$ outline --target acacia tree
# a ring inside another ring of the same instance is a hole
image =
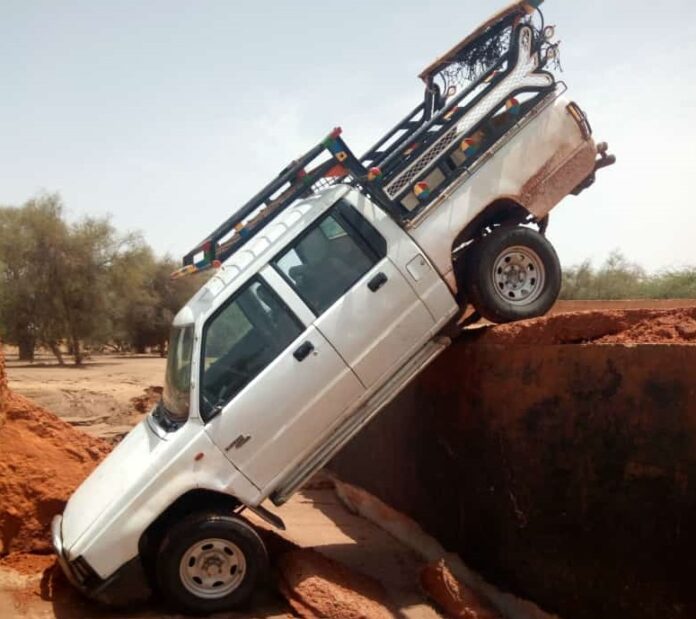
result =
[[[137,237],[118,235],[107,218],[86,218],[74,224],[67,224],[63,217],[63,208],[59,195],[41,195],[19,208],[4,208],[0,214],[0,323],[6,341],[18,344],[21,358],[32,361],[35,346],[40,343],[50,348],[62,365],[61,342],[65,340],[76,364],[82,364],[84,343],[102,343],[110,339],[112,330],[109,288],[111,271],[120,254],[131,252],[138,243]]]
[[[170,275],[177,265],[168,257],[157,259],[149,247],[142,245],[136,249],[120,255],[113,265],[111,290],[115,298],[112,307],[114,312],[113,331],[119,341],[128,343],[131,348],[139,353],[145,352],[147,348],[156,348],[164,355],[171,322],[175,314],[201,284],[201,279],[196,277],[179,280],[172,280]]]
[[[203,282],[202,276],[171,281],[170,274],[177,266],[169,257],[158,259],[139,235],[119,235],[107,218],[86,218],[72,224],[65,221],[62,202],[58,194],[45,194],[30,200],[22,206],[0,208],[0,334],[7,342],[19,345],[20,359],[32,361],[37,344],[51,349],[61,365],[65,363],[60,346],[65,342],[77,365],[83,363],[85,346],[113,344],[117,349],[144,352],[147,347],[156,347],[164,355],[171,321],[178,310]]]
[[[0,321],[5,339],[18,345],[20,359],[33,361],[36,343],[46,339],[51,339],[57,329],[55,299],[48,294],[46,286],[50,281],[51,255],[57,247],[63,244],[69,231],[62,218],[62,205],[57,195],[44,195],[29,201],[21,208],[0,208]]]

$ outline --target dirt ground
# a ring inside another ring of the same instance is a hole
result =
[[[162,386],[167,359],[156,356],[135,355],[131,356],[95,355],[81,367],[69,365],[60,368],[51,356],[41,353],[33,365],[18,361],[9,349],[6,362],[9,384],[11,389],[53,412],[73,426],[80,427],[91,434],[108,440],[122,436],[149,411],[150,405],[160,396],[154,392],[148,399],[148,388]]]
[[[422,588],[428,580],[460,596],[462,612],[452,612],[450,604],[448,615],[473,619],[494,616],[470,611],[471,594],[454,582],[447,565],[436,562],[444,551],[434,540],[422,542],[425,547],[439,549],[435,554],[415,552],[412,534],[393,534],[394,515],[382,513],[374,522],[347,509],[330,483],[320,482],[298,494],[279,511],[289,528],[282,536],[266,530],[274,571],[273,577],[257,594],[248,613],[224,615],[230,617],[266,619],[297,616],[433,618],[443,616]],[[101,446],[118,440],[151,409],[161,393],[166,361],[158,356],[95,355],[81,367],[58,367],[49,355],[41,354],[33,364],[18,362],[10,349],[6,364],[9,389],[49,410],[34,419],[29,411],[33,403],[15,397],[20,409],[12,414],[27,427],[22,430],[44,437],[47,427],[55,427],[56,437],[64,431],[49,418],[54,414],[79,431],[107,441],[94,443]],[[491,329],[475,326],[471,338],[483,336],[501,344],[529,336],[534,344],[553,337],[564,341],[628,343],[659,341],[696,341],[696,311],[694,301],[571,303],[561,309],[586,312],[581,316],[554,311],[549,318]],[[157,602],[129,612],[108,610],[85,601],[69,587],[56,567],[46,544],[33,554],[12,554],[0,558],[0,617],[32,617],[53,619],[175,617]],[[51,475],[60,476],[59,452],[55,452],[55,470],[34,472],[47,494],[42,500],[58,507],[63,498],[51,495]],[[99,459],[71,449],[84,469],[73,468],[76,475],[84,474]],[[11,453],[5,464],[14,475],[26,466]],[[17,454],[38,467],[47,460],[15,448]],[[506,615],[512,617],[548,617],[536,608]],[[12,435],[5,426],[5,450],[12,452]],[[41,523],[34,523],[32,533],[41,535]],[[432,566],[428,577],[423,576],[426,564]],[[37,440],[35,451],[40,454],[41,444]],[[84,442],[88,455],[93,447]],[[19,523],[21,515],[11,515]],[[0,413],[0,432],[4,422]],[[0,517],[3,501],[0,495]]]

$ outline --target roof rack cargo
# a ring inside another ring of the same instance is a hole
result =
[[[183,266],[171,275],[178,277],[216,267],[272,220],[276,215],[296,202],[336,183],[346,183],[359,188],[403,225],[417,215],[417,210],[407,211],[402,205],[405,196],[424,180],[435,167],[439,167],[444,181],[439,188],[427,192],[430,202],[456,179],[476,165],[475,159],[462,166],[439,166],[451,150],[459,148],[460,137],[432,156],[444,136],[457,133],[460,122],[485,94],[486,86],[495,86],[504,76],[506,64],[515,52],[512,48],[518,24],[529,21],[533,12],[541,15],[542,24],[535,38],[535,53],[542,52],[544,24],[539,6],[544,0],[524,0],[513,3],[495,15],[430,65],[419,76],[426,84],[424,100],[385,135],[360,158],[356,157],[341,137],[342,130],[336,127],[327,137],[280,172],[278,176],[219,226],[183,258]],[[540,97],[554,93],[557,84],[554,79],[551,86],[537,91]],[[534,111],[530,104],[521,112],[521,117],[532,116]],[[410,171],[421,159],[426,163]],[[477,126],[491,119],[486,116]],[[328,153],[330,158],[316,161]]]
[[[368,173],[341,137],[342,130],[338,126],[318,144],[288,165],[267,185],[183,257],[183,266],[171,275],[175,278],[217,267],[237,249],[256,234],[278,214],[300,199],[308,197],[318,190],[344,180],[359,181],[381,205],[390,211],[393,207],[373,182]],[[317,159],[327,153],[329,157],[317,163]],[[316,164],[311,170],[306,168],[312,164]]]

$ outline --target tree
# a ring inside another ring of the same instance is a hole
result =
[[[55,312],[54,299],[46,294],[46,286],[50,281],[51,260],[50,255],[65,242],[68,232],[67,227],[62,219],[62,206],[59,196],[47,194],[31,200],[20,209],[7,207],[0,209],[0,322],[5,340],[18,344],[20,359],[33,361],[35,345],[55,328]]]
[[[21,359],[32,360],[35,346],[40,343],[50,348],[62,364],[61,342],[65,340],[76,364],[82,364],[84,343],[104,343],[111,338],[110,274],[114,263],[122,253],[132,251],[139,246],[138,236],[117,234],[107,218],[86,218],[74,224],[67,224],[63,217],[63,208],[59,195],[41,195],[19,208],[4,208],[0,214],[0,286],[2,290],[0,305],[0,323],[7,341],[19,344]]]
[[[114,310],[113,332],[122,348],[126,343],[137,352],[142,353],[148,348],[159,348],[160,354],[164,354],[171,324],[176,313],[200,286],[202,282],[201,278],[194,277],[177,280],[172,280],[170,275],[177,265],[168,257],[157,259],[150,248],[143,244],[132,251],[121,254],[113,264],[111,290],[115,297],[112,306]]]

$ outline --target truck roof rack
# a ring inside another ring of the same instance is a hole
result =
[[[458,124],[484,95],[501,80],[514,53],[512,48],[520,23],[529,23],[534,12],[541,16],[541,27],[535,27],[535,51],[543,58],[548,57],[540,52],[555,46],[545,40],[543,16],[538,7],[544,0],[524,0],[513,3],[498,13],[425,69],[419,76],[426,84],[424,99],[360,158],[356,157],[341,137],[341,128],[335,128],[325,139],[284,168],[274,179],[183,257],[183,266],[171,275],[177,277],[216,267],[287,207],[329,186],[344,182],[357,187],[404,225],[455,180],[477,164],[479,154],[460,165],[441,164],[455,149],[459,148]],[[519,111],[519,122],[515,119],[517,127],[534,113],[534,106],[556,87],[538,89],[535,100],[521,105],[512,95],[508,103]],[[430,187],[425,179],[437,166],[443,179],[437,187]],[[415,190],[421,207],[414,209],[405,205],[406,196]],[[490,144],[475,150],[485,152],[500,136],[491,131]],[[471,131],[491,120],[494,112],[490,112]],[[446,149],[437,150],[441,142],[447,142]]]
[[[176,278],[217,267],[240,246],[245,243],[284,210],[299,200],[308,197],[317,191],[342,181],[359,182],[387,211],[394,208],[369,176],[367,171],[341,137],[342,129],[337,127],[319,143],[283,169],[272,181],[215,229],[183,257],[183,266],[171,275]]]

